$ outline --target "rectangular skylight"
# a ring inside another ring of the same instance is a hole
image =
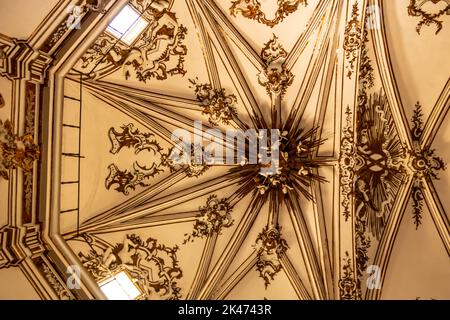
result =
[[[109,25],[107,31],[125,43],[131,45],[136,39],[144,30],[148,26],[148,22],[144,18],[140,17],[139,13],[129,5],[126,5],[117,15]]]
[[[105,280],[100,286],[102,291],[109,300],[133,300],[139,297],[141,293],[126,272],[123,271]]]

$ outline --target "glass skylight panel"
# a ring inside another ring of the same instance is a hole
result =
[[[135,285],[127,274],[123,271],[116,275],[104,281],[103,284],[99,284],[102,291],[109,300],[133,300],[139,297],[141,293]]]
[[[118,14],[108,26],[107,31],[113,35],[130,46],[148,25],[148,22],[140,16],[138,12],[128,5],[126,5]]]

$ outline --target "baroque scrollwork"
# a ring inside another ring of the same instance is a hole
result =
[[[355,152],[355,145],[353,128],[352,121],[352,114],[349,106],[347,106],[346,113],[346,124],[343,130],[343,136],[341,140],[340,164],[339,168],[340,172],[341,192],[342,199],[341,203],[343,207],[343,214],[345,218],[345,221],[348,221],[350,214],[350,207],[352,203],[351,198],[353,191],[354,177],[354,173],[353,169],[355,166],[355,162],[354,158]]]
[[[190,143],[192,144],[180,143],[184,146],[177,145],[171,148],[168,153],[163,155],[161,164],[169,168],[171,172],[175,172],[179,170],[183,170],[188,177],[199,177],[208,170],[210,166],[206,164],[204,157],[198,159],[197,155],[202,155],[204,152],[204,147],[198,144]]]
[[[219,199],[216,195],[212,195],[207,198],[206,205],[199,208],[200,212],[195,222],[192,234],[184,234],[188,237],[184,240],[184,244],[190,241],[194,241],[195,238],[201,238],[210,236],[215,233],[220,234],[223,228],[228,228],[233,225],[234,221],[231,216],[232,208],[227,198]]]
[[[9,179],[8,170],[20,168],[26,171],[33,170],[34,162],[38,160],[40,155],[39,146],[35,144],[33,136],[28,134],[23,136],[19,136],[13,133],[13,127],[10,121],[8,120],[4,122],[0,119],[0,176],[7,180]]]
[[[47,40],[42,49],[47,52],[61,40],[64,36],[72,31],[81,27],[81,22],[85,15],[89,12],[96,12],[107,13],[104,9],[105,5],[105,1],[101,0],[86,0],[81,3],[82,4],[70,6],[66,9],[67,14],[66,19],[58,26]]]
[[[424,198],[422,190],[423,190],[422,178],[427,177],[431,179],[438,179],[438,172],[447,169],[443,159],[435,155],[435,151],[429,147],[422,148],[420,143],[423,132],[423,119],[422,107],[419,102],[417,102],[412,119],[413,126],[411,132],[413,143],[413,150],[408,150],[408,160],[407,165],[414,175],[415,180],[414,182],[411,196],[413,209],[413,219],[417,230],[421,222],[422,218],[423,202]]]
[[[266,226],[258,236],[256,241],[255,248],[257,251],[257,259],[256,266],[257,270],[260,274],[260,277],[264,279],[266,289],[272,280],[274,280],[275,275],[279,273],[282,269],[282,265],[280,261],[281,258],[285,253],[289,247],[285,239],[282,238],[281,233],[281,226]]]
[[[142,293],[141,299],[152,300],[178,300],[181,296],[180,289],[177,284],[177,280],[181,278],[183,274],[178,264],[177,254],[178,246],[169,247],[159,243],[157,239],[148,237],[144,242],[139,236],[132,234],[127,235],[122,243],[117,243],[113,245],[98,237],[93,235],[84,234],[75,240],[86,243],[88,251],[80,251],[78,255],[85,268],[89,271],[97,282],[103,281],[120,271],[125,271],[129,274],[133,281],[139,288]]]
[[[118,185],[114,189],[119,192],[129,196],[130,190],[135,190],[137,186],[146,187],[151,185],[150,177],[151,179],[164,170],[158,168],[158,166],[154,164],[149,168],[142,166],[137,162],[134,162],[132,170],[120,170],[115,164],[111,164],[108,168],[109,172],[108,176],[105,182],[105,186],[108,190],[114,185]]]
[[[437,26],[436,35],[442,30],[443,26],[443,21],[439,20],[444,14],[450,15],[450,0],[410,0],[410,3],[407,8],[409,16],[420,17],[421,19],[416,28],[417,33],[420,34],[421,30],[423,26],[429,26],[433,24]],[[430,3],[434,3],[436,10],[435,12],[430,12],[423,8],[426,5]],[[441,3],[446,5],[440,8]]]
[[[133,148],[135,150],[135,154],[137,154],[144,150],[151,151],[155,153],[160,153],[162,149],[156,140],[154,135],[151,133],[142,133],[137,129],[135,129],[133,124],[129,124],[121,127],[122,132],[117,132],[114,128],[110,128],[108,135],[112,145],[110,152],[113,154],[118,154],[123,147]]]
[[[288,87],[292,84],[294,77],[291,71],[288,71],[284,63],[287,56],[287,52],[279,42],[277,37],[274,34],[273,37],[270,41],[266,43],[261,53],[261,57],[265,65],[258,77],[259,83],[266,88],[268,95],[284,95]]]
[[[234,94],[227,95],[224,88],[215,89],[209,84],[199,84],[194,80],[190,79],[191,84],[195,86],[195,94],[197,100],[203,108],[202,115],[210,116],[208,120],[211,125],[216,126],[220,125],[220,123],[227,125],[237,116],[237,111],[236,107],[237,99]]]
[[[134,162],[132,170],[120,170],[115,164],[111,164],[108,168],[109,174],[105,181],[105,185],[108,190],[114,185],[118,185],[115,190],[125,195],[129,195],[130,190],[135,190],[138,185],[144,187],[152,185],[150,179],[156,176],[160,173],[164,171],[161,167],[163,162],[159,160],[159,163],[153,162],[149,167],[140,165],[138,162]],[[108,134],[112,146],[110,150],[111,154],[118,154],[124,146],[125,147],[134,149],[136,155],[145,150],[157,156],[160,160],[163,158],[162,149],[152,133],[142,133],[137,129],[135,129],[133,124],[128,124],[121,127],[121,132],[111,127]]]
[[[111,144],[110,153],[117,154],[125,147],[133,149],[136,156],[145,150],[153,156],[153,160],[150,164],[142,165],[135,161],[131,170],[120,170],[116,164],[110,164],[108,168],[109,173],[105,181],[105,187],[109,190],[111,187],[116,185],[115,190],[125,195],[129,195],[130,191],[135,189],[139,186],[144,187],[151,186],[152,182],[151,179],[168,169],[172,172],[181,170],[185,172],[188,177],[198,177],[208,170],[209,166],[206,163],[204,159],[196,161],[196,155],[203,154],[204,148],[199,145],[190,144],[182,148],[178,145],[172,147],[165,153],[163,149],[157,141],[154,134],[147,132],[142,133],[131,124],[120,126],[120,130],[111,127],[108,134]]]
[[[359,20],[359,15],[358,2],[355,2],[352,9],[352,15],[346,26],[345,31],[344,45],[343,45],[348,63],[346,67],[348,72],[347,71],[347,76],[350,80],[355,70],[358,52],[361,47],[362,43],[362,31],[361,26]]]
[[[166,80],[168,76],[181,75],[185,76],[186,72],[184,68],[184,60],[187,53],[187,47],[183,43],[187,33],[187,29],[182,25],[177,24],[175,14],[171,14],[163,13],[158,19],[154,28],[145,30],[130,50],[124,62],[124,75],[127,80],[134,74],[139,81],[145,82],[153,78],[160,80]],[[172,59],[176,60],[176,63],[170,64]],[[161,52],[160,47],[166,48]]]
[[[355,200],[355,216],[366,220],[368,230],[379,240],[399,188],[406,173],[404,165],[405,153],[396,131],[385,93],[381,92],[368,95],[366,103],[359,106],[356,119],[357,123],[357,152],[355,160],[356,179],[354,192]]]
[[[36,266],[40,271],[47,281],[50,286],[56,294],[60,300],[75,300],[75,297],[71,291],[67,288],[67,284],[61,278],[53,267],[51,263],[45,258],[41,256],[36,257],[33,261]]]
[[[357,284],[355,279],[355,275],[352,266],[351,259],[347,250],[343,259],[342,273],[341,277],[338,282],[340,293],[340,298],[343,300],[357,300]]]
[[[186,27],[178,24],[176,14],[170,10],[172,2],[163,0],[141,1],[135,0],[130,2],[142,15],[148,25],[132,44],[128,44],[117,39],[106,31],[102,33],[96,41],[80,60],[74,69],[87,74],[92,78],[100,78],[110,74],[122,68],[123,74],[126,79],[135,79],[142,82],[152,79],[165,80],[170,76],[187,74],[184,65],[187,48],[184,42],[187,32]]]
[[[277,0],[278,7],[275,13],[275,17],[272,19],[268,19],[266,13],[261,10],[261,3],[257,0],[238,0],[232,1],[232,5],[230,8],[230,14],[233,16],[237,16],[240,12],[244,18],[255,20],[272,28],[283,21],[287,16],[297,11],[300,4],[307,5],[307,0]]]

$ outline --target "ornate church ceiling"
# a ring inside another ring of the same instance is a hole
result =
[[[322,0],[151,0],[85,1],[62,1],[48,20],[48,31],[35,34],[28,46],[34,49],[30,71],[43,65],[41,76],[26,70],[24,81],[9,61],[28,45],[0,36],[0,47],[6,58],[0,60],[1,72],[12,79],[21,79],[24,110],[36,109],[40,112],[11,111],[21,129],[7,121],[0,122],[2,187],[20,184],[22,216],[17,212],[9,195],[5,212],[20,219],[9,219],[3,230],[4,239],[27,239],[28,227],[36,232],[40,248],[30,252],[26,240],[24,252],[11,254],[6,245],[0,257],[4,267],[18,266],[28,258],[27,275],[35,272],[47,279],[48,298],[106,298],[98,285],[123,271],[134,281],[142,299],[380,299],[449,298],[450,200],[444,195],[450,183],[447,167],[450,95],[449,66],[446,57],[450,47],[449,0]],[[256,132],[259,140],[265,130],[276,130],[265,150],[270,153],[277,144],[280,156],[273,172],[264,173],[270,164],[261,160],[261,151],[251,154],[258,141],[248,136],[244,143],[245,157],[234,153],[235,141],[224,133],[234,131]],[[180,144],[172,134],[182,129],[189,134],[190,163],[175,162],[172,155]],[[81,289],[69,290],[65,268],[70,265],[81,268]],[[113,21],[125,8],[135,16],[134,27],[122,29]],[[1,92],[0,107],[12,102],[15,93]],[[211,149],[217,160],[196,157]],[[233,161],[220,161],[230,154]]]

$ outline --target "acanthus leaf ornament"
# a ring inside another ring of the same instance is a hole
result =
[[[307,5],[307,0],[277,0],[278,7],[275,13],[275,17],[272,19],[268,19],[266,14],[261,9],[261,3],[257,0],[236,0],[232,1],[232,5],[230,8],[230,14],[233,16],[237,16],[240,12],[244,18],[255,20],[272,28],[283,21],[287,16],[297,11],[300,4]]]
[[[407,8],[409,16],[420,17],[421,19],[416,28],[417,33],[420,34],[421,30],[423,26],[429,26],[435,24],[437,29],[435,33],[436,35],[442,30],[443,26],[443,21],[439,20],[444,14],[450,15],[450,0],[410,0],[410,3]],[[427,3],[433,3],[436,7],[437,12],[430,12],[423,8]],[[441,2],[446,4],[443,8],[438,8]]]

